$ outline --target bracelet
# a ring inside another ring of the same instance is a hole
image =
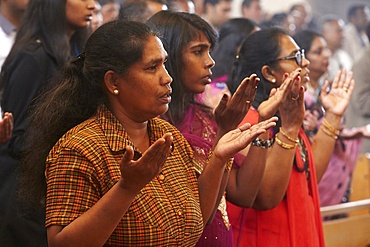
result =
[[[329,123],[324,117],[323,124],[323,125],[326,129],[327,128],[328,131],[332,132],[333,135],[338,136],[340,133],[340,131]]]
[[[231,157],[226,164],[225,169],[226,172],[230,172],[231,171],[234,160],[234,157]],[[213,152],[211,149],[208,154],[208,158],[207,161],[209,162],[210,159],[213,154]]]
[[[336,140],[337,138],[338,140],[338,135],[334,134],[333,132],[328,129],[327,128],[327,127],[323,125],[322,131],[327,135]]]
[[[284,136],[289,140],[297,144],[299,144],[299,139],[297,139],[299,138],[295,139],[289,136],[283,131],[281,127],[279,129],[280,133]]]
[[[266,149],[272,146],[274,142],[274,140],[276,139],[272,138],[265,140],[258,138],[256,138],[256,139],[252,141],[252,145],[258,147]]]
[[[292,144],[288,144],[283,142],[279,139],[277,135],[276,134],[275,139],[276,143],[280,146],[285,149],[292,149],[296,148],[297,144],[297,143]]]

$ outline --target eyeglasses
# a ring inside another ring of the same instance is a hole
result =
[[[298,66],[302,66],[303,59],[305,59],[305,53],[304,49],[300,49],[302,50],[298,50],[294,55],[284,57],[271,60],[267,63],[267,64],[278,61],[285,60],[290,60],[294,59]]]

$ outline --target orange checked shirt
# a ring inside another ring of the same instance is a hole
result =
[[[49,154],[45,173],[47,182],[46,215],[46,227],[53,225],[66,226],[94,205],[120,178],[119,162],[123,156],[126,146],[133,146],[137,156],[141,155],[120,123],[106,107],[102,106],[96,116],[80,124],[69,131],[58,141]],[[171,132],[174,138],[174,149],[163,166],[161,175],[155,178],[140,191],[119,224],[106,243],[107,246],[194,246],[202,233],[203,225],[197,185],[196,168],[192,160],[192,152],[189,145],[179,131],[165,121],[155,117],[148,122],[148,132],[152,143],[162,137],[164,133]]]

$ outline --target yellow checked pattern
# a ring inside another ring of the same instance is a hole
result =
[[[47,159],[46,177],[48,185],[46,207],[46,226],[57,225],[66,226],[94,205],[120,178],[119,163],[124,153],[126,146],[134,146],[123,127],[104,105],[99,110],[97,116],[90,119],[70,130],[59,140],[50,153]],[[156,118],[149,121],[148,131],[152,143],[167,132],[171,132],[174,138],[174,149],[165,164],[160,175],[142,189],[105,245],[113,246],[194,246],[201,235],[203,227],[202,217],[199,202],[196,173],[192,158],[193,156],[191,148],[179,131],[163,120]],[[134,147],[136,156],[141,156],[140,152]]]

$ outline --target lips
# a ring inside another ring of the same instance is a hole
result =
[[[208,75],[202,78],[202,81],[205,85],[210,84],[212,80],[211,79],[212,74],[211,74],[209,75]]]
[[[164,104],[169,104],[171,102],[171,98],[172,90],[167,91],[164,95],[163,94],[160,98]]]

